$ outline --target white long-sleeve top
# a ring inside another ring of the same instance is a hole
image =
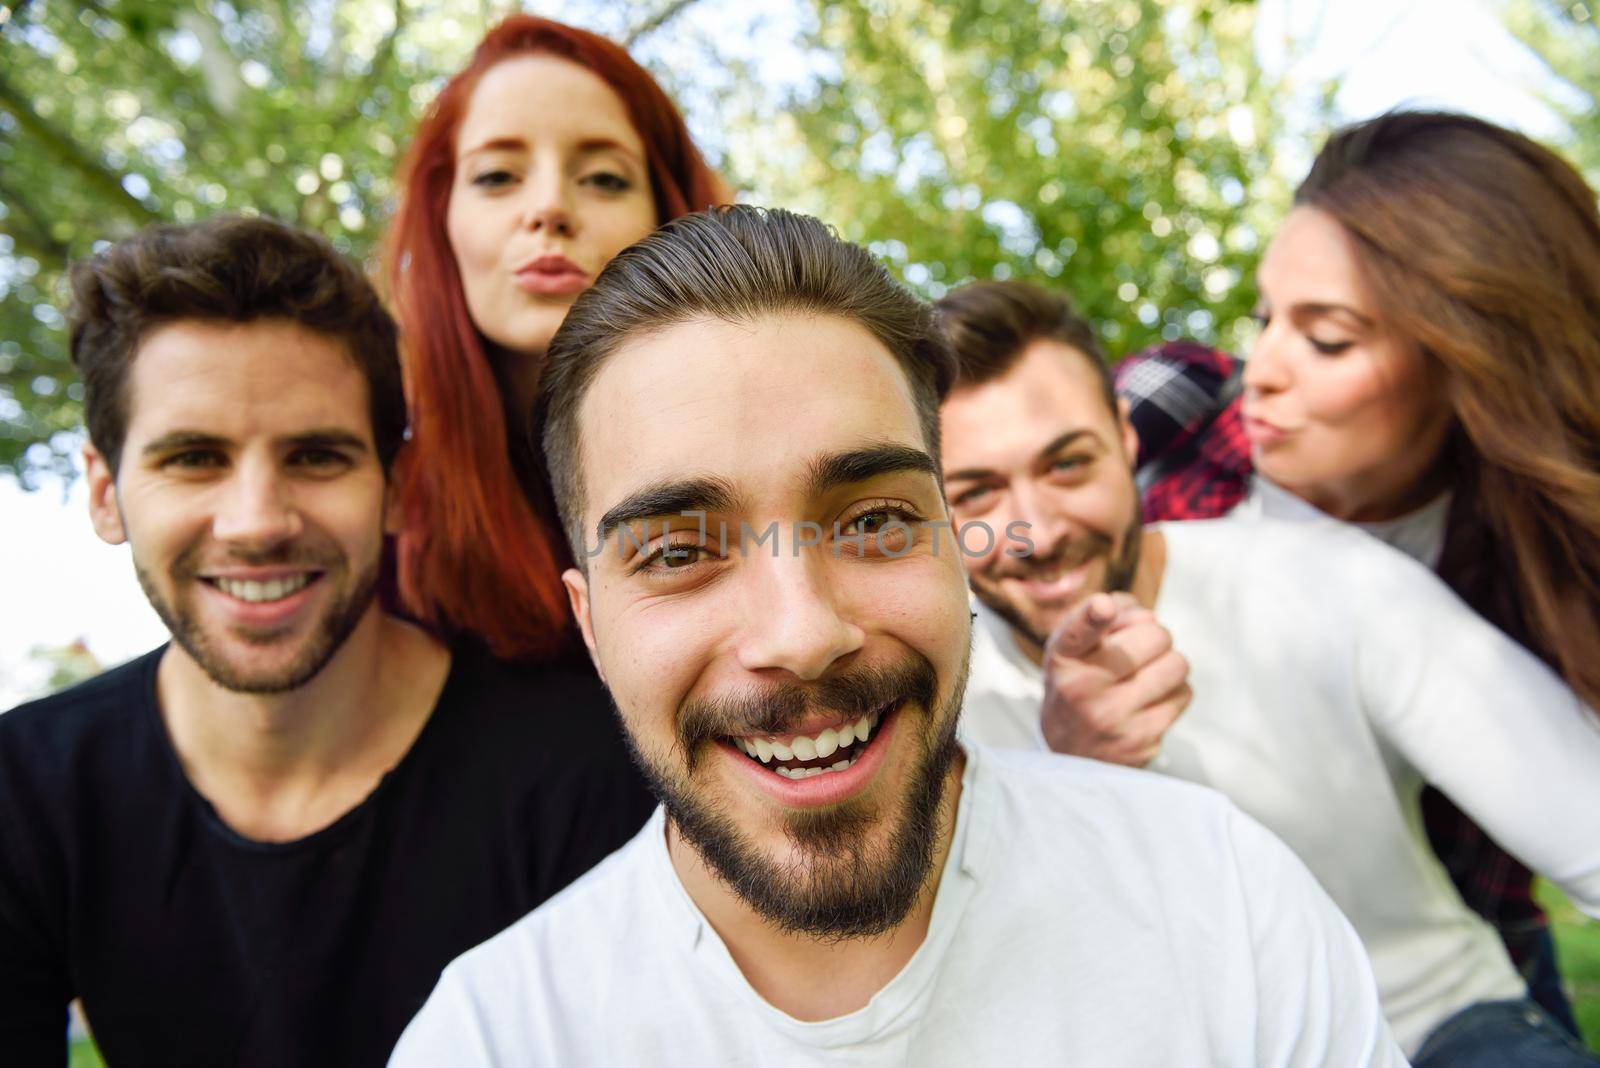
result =
[[[1303,860],[1352,922],[1372,959],[1386,1016],[1403,1048],[1414,1053],[1429,1032],[1454,1012],[1478,1001],[1525,996],[1525,989],[1493,930],[1464,904],[1425,840],[1418,803],[1423,782],[1433,782],[1510,852],[1555,883],[1587,914],[1600,917],[1600,722],[1545,665],[1470,610],[1426,568],[1356,529],[1337,523],[1230,518],[1160,525],[1167,544],[1166,566],[1154,612],[1191,664],[1192,704],[1165,737],[1155,769],[1219,789],[1283,839]],[[965,737],[992,745],[1043,746],[1038,724],[1043,673],[1018,650],[1003,620],[981,608],[962,726]]]

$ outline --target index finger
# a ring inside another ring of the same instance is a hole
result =
[[[1116,602],[1107,593],[1096,593],[1071,609],[1046,642],[1046,655],[1067,658],[1081,657],[1095,648],[1118,614]]]

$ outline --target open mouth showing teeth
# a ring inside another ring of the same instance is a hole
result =
[[[734,747],[775,773],[790,779],[799,779],[848,769],[860,758],[880,724],[897,706],[890,705],[846,723],[824,729],[814,735],[742,736],[728,739]]]
[[[298,592],[319,577],[320,573],[303,573],[295,576],[266,581],[236,580],[218,577],[204,580],[223,592],[237,599],[252,603],[263,603],[281,600]]]

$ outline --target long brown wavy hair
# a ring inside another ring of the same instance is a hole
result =
[[[1346,229],[1384,325],[1442,368],[1457,426],[1445,458],[1453,474],[1452,532],[1440,572],[1474,607],[1548,661],[1591,708],[1600,708],[1600,221],[1595,192],[1569,163],[1522,135],[1474,118],[1447,112],[1393,112],[1334,133],[1320,153],[1294,201],[1328,213]]]

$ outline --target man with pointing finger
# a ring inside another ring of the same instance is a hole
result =
[[[1132,467],[1137,443],[1091,330],[1063,298],[1020,282],[964,286],[938,303],[939,322],[958,363],[956,383],[941,407],[942,461],[948,499],[978,611],[961,731],[977,744],[1042,748],[1160,771],[1219,789],[1291,845],[1351,920],[1372,958],[1386,1015],[1407,1055],[1428,1068],[1466,1063],[1455,1054],[1493,1050],[1483,1064],[1578,1064],[1534,1004],[1493,930],[1463,903],[1422,836],[1418,797],[1425,781],[1438,786],[1529,866],[1557,881],[1584,910],[1600,914],[1600,816],[1555,829],[1548,813],[1592,812],[1600,793],[1587,769],[1600,759],[1600,731],[1557,677],[1458,601],[1427,569],[1356,529],[1340,524],[1233,518],[1142,527]],[[974,525],[1027,532],[981,553]]]

